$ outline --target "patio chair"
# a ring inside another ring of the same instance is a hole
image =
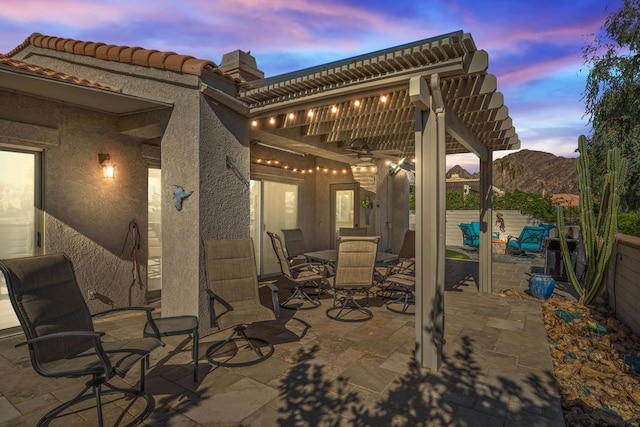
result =
[[[356,322],[370,320],[374,314],[367,308],[360,305],[354,298],[357,293],[361,292],[365,293],[367,307],[369,298],[369,292],[373,284],[373,277],[379,236],[369,237],[355,237],[340,237],[338,244],[336,270],[331,285],[334,293],[333,306],[326,311],[327,317],[336,320],[348,322]],[[365,317],[345,317],[354,312],[359,312]]]
[[[479,222],[477,222],[478,226],[477,230],[471,225],[474,223],[460,223],[459,226],[462,232],[463,240],[463,245],[470,247],[474,249],[478,249],[480,243],[479,226]]]
[[[299,229],[283,229],[282,231],[287,255],[287,259],[291,262],[306,262],[305,253],[309,252],[308,248],[306,244],[302,230],[298,228]]]
[[[391,299],[385,303],[387,309],[400,314],[415,314],[415,311],[409,311],[410,307],[415,306],[415,276],[414,272],[398,273],[391,275],[385,279],[393,291]]]
[[[352,236],[367,236],[367,228],[361,227],[340,227],[339,230],[339,236],[337,237]]]
[[[284,247],[280,238],[277,234],[271,232],[267,232],[271,240],[273,248],[279,263],[282,274],[289,280],[294,283],[294,287],[290,296],[283,301],[279,306],[289,309],[310,309],[319,307],[321,303],[318,299],[322,291],[321,285],[326,282],[327,274],[327,269],[322,263],[308,263],[292,265],[285,255]],[[315,299],[310,297],[305,290],[305,287],[312,287],[316,288]],[[294,305],[290,303],[296,300],[300,300],[300,305]],[[312,306],[303,306],[307,301]]]
[[[210,302],[210,316],[212,324],[220,329],[234,328],[232,334],[224,340],[213,344],[206,351],[208,362],[216,366],[234,367],[251,365],[261,362],[271,356],[274,350],[271,343],[261,338],[247,336],[246,331],[249,325],[274,320],[279,313],[277,291],[277,287],[270,283],[258,284],[254,248],[252,238],[244,238],[229,240],[208,240],[204,242],[205,247],[207,292]],[[259,297],[259,286],[268,286],[271,290],[273,310],[262,306]],[[240,349],[237,343],[243,343],[253,358],[244,359],[238,354]],[[231,360],[238,355],[240,360],[236,362]]]
[[[546,237],[548,230],[546,227],[536,226],[524,226],[519,236],[508,236],[505,251],[506,253],[514,255],[521,255],[526,254],[526,251],[533,252],[540,252],[543,250]]]
[[[80,393],[50,411],[41,418],[38,425],[47,425],[63,411],[81,402],[95,398],[98,424],[103,425],[102,396],[109,394],[123,394],[129,398],[142,398],[146,403],[145,407],[128,425],[135,425],[148,416],[154,408],[154,400],[152,396],[144,392],[145,371],[144,364],[150,352],[163,344],[157,338],[135,338],[108,342],[101,340],[106,333],[95,331],[92,317],[123,310],[139,310],[147,312],[147,321],[153,326],[150,307],[130,307],[109,310],[92,316],[79,289],[71,260],[62,253],[0,261],[0,270],[4,274],[11,302],[27,340],[17,346],[28,345],[31,362],[35,371],[44,377],[57,378],[69,378],[90,377]],[[136,362],[140,362],[139,390],[132,388],[120,388],[108,383],[114,376],[124,377]],[[109,389],[104,391],[103,386]]]
[[[393,284],[386,280],[387,278],[395,274],[413,275],[415,268],[415,230],[407,230],[405,233],[402,245],[398,254],[398,258],[396,264],[388,267],[379,282],[380,290],[377,294],[384,298],[389,298],[393,294],[394,288]]]

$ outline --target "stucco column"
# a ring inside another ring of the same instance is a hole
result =
[[[205,335],[213,330],[210,323],[209,300],[206,291],[206,262],[203,241],[211,239],[231,239],[249,236],[249,138],[247,119],[232,109],[196,91],[183,120],[190,125],[181,132],[164,138],[162,149],[162,170],[163,200],[162,223],[163,240],[162,257],[162,316],[197,315],[200,321],[200,334]],[[172,197],[177,185],[192,193],[183,202],[180,210],[175,206],[176,200]],[[229,168],[227,158],[234,167]]]
[[[437,106],[424,78],[420,77],[410,80],[410,97],[415,106],[416,195],[416,360],[422,366],[437,372],[441,365],[444,328],[445,232],[445,190],[444,186],[445,166],[445,133],[444,108]],[[439,77],[432,74],[430,83],[439,87]]]
[[[479,291],[482,293],[492,293],[492,227],[493,223],[492,204],[492,153],[490,150],[487,159],[480,159],[480,233],[479,256]]]

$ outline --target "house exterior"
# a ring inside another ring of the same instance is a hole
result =
[[[161,168],[161,255],[163,316],[186,314],[199,315],[204,335],[209,329],[208,299],[205,292],[204,240],[253,236],[259,251],[268,256],[256,207],[291,212],[312,250],[333,246],[340,205],[336,195],[350,191],[351,225],[359,224],[360,200],[368,194],[375,205],[368,232],[382,236],[381,250],[399,249],[408,221],[408,183],[405,173],[390,174],[383,153],[399,158],[415,158],[418,189],[416,214],[418,282],[425,285],[418,291],[416,341],[431,346],[428,334],[437,334],[443,317],[429,315],[427,308],[444,285],[444,155],[472,151],[480,157],[480,193],[490,185],[492,151],[519,148],[519,142],[493,75],[487,73],[488,53],[477,49],[469,33],[457,32],[274,77],[264,78],[253,57],[239,50],[225,55],[221,64],[180,54],[33,34],[0,60],[0,149],[33,152],[41,162],[41,195],[35,202],[42,222],[37,226],[35,252],[47,253],[63,251],[73,259],[84,292],[95,291],[97,297],[88,301],[92,310],[145,303],[148,261],[148,168]],[[481,244],[481,290],[490,291],[491,215],[490,197],[481,198],[481,220],[489,224]],[[296,195],[273,200],[262,196],[257,204],[254,190],[261,181],[296,187]],[[98,155],[107,153],[116,167],[115,179],[104,178]],[[177,209],[174,192],[180,187],[190,194]],[[434,352],[419,357],[424,363],[439,363]]]

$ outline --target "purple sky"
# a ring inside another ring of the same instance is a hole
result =
[[[489,72],[495,74],[524,149],[547,151],[562,156],[574,156],[579,134],[589,133],[581,99],[586,76],[581,50],[590,39],[589,35],[598,31],[607,16],[621,7],[622,0],[497,0],[491,1],[363,0],[344,2],[331,0],[0,0],[0,53],[6,53],[22,42],[33,32],[60,37],[172,51],[218,62],[224,53],[237,49],[250,50],[267,77],[459,30],[471,33],[478,47],[489,52]],[[448,167],[459,164],[472,171],[478,170],[477,162],[473,156],[448,156]],[[497,152],[493,158],[501,157],[509,152]]]

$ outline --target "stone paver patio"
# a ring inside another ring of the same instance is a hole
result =
[[[153,353],[145,389],[155,397],[155,411],[144,423],[150,426],[238,426],[349,425],[370,426],[413,425],[498,426],[563,426],[564,422],[540,308],[535,302],[476,293],[477,262],[447,260],[447,291],[445,295],[445,332],[444,361],[439,373],[430,373],[412,364],[411,356],[414,346],[414,317],[393,313],[385,308],[382,299],[371,299],[374,319],[364,323],[342,323],[327,319],[324,312],[331,302],[330,296],[324,297],[321,308],[303,311],[283,310],[282,317],[272,324],[257,325],[249,330],[256,335],[269,338],[275,345],[275,354],[262,364],[241,368],[213,368],[201,359],[198,384],[193,384],[190,360],[191,342],[185,337],[169,337],[165,341],[168,345]],[[0,340],[0,425],[32,426],[48,410],[80,390],[82,380],[41,378],[32,370],[26,347],[13,348],[24,338],[20,335]],[[494,263],[494,289],[524,288],[532,265],[524,263]],[[97,323],[95,328],[115,337],[140,336],[145,317],[126,315]],[[58,419],[56,425],[95,425],[95,407]],[[113,421],[129,403],[121,400],[107,404],[106,416]],[[201,357],[210,343],[227,335],[227,331],[201,338]],[[138,379],[135,371],[125,377],[132,385]],[[288,285],[280,284],[281,296],[288,292]]]

